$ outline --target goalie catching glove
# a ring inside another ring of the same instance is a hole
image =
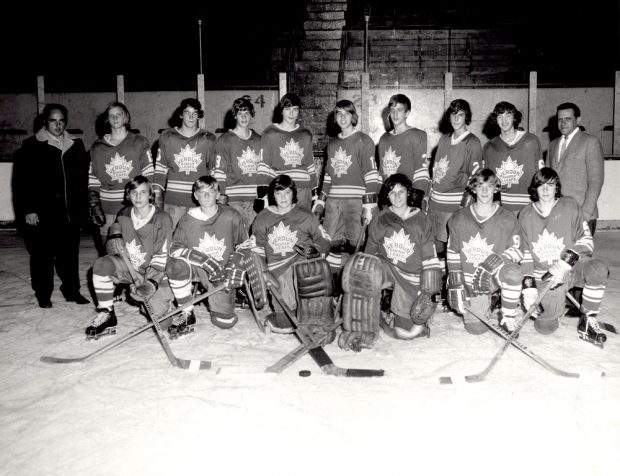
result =
[[[178,258],[185,259],[192,265],[198,266],[206,271],[208,275],[209,281],[216,282],[221,282],[224,278],[224,271],[218,261],[206,254],[194,249],[184,249],[177,252],[173,253],[173,257]]]
[[[473,290],[475,294],[485,294],[490,293],[496,290],[498,286],[494,280],[497,276],[504,264],[504,259],[499,255],[495,253],[491,253],[476,269],[473,276]]]

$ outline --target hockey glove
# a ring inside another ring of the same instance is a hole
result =
[[[460,314],[464,314],[465,310],[465,303],[467,299],[464,281],[464,276],[462,271],[450,271],[448,274],[448,284],[447,288],[448,300],[449,305],[452,310]]]
[[[249,253],[253,253],[248,249],[237,249],[229,258],[224,270],[224,281],[226,292],[242,287],[244,283],[244,279],[248,262],[251,258]]]
[[[484,294],[496,291],[497,285],[494,281],[494,279],[504,265],[504,259],[499,255],[495,253],[491,253],[476,269],[473,276],[473,290],[475,294]]]
[[[130,296],[135,300],[140,302],[150,300],[155,294],[158,288],[158,284],[152,280],[146,280],[139,285],[133,284],[130,287]]]
[[[102,208],[99,192],[95,191],[89,191],[89,221],[93,224],[100,227],[104,225],[106,222],[105,214]]]
[[[184,249],[177,257],[185,258],[192,265],[198,266],[207,272],[209,281],[214,282],[218,282],[224,280],[224,272],[219,262],[205,253],[192,248],[193,249]]]
[[[294,246],[296,252],[302,256],[306,259],[311,259],[320,257],[321,255],[320,251],[314,245],[309,243],[297,242]]]
[[[119,223],[115,222],[110,226],[108,239],[106,243],[106,251],[108,255],[119,256],[126,250],[124,241],[121,232],[121,227]]]
[[[318,195],[314,194],[312,198],[313,202],[312,209],[313,214],[319,219],[321,218],[325,210],[325,204],[327,196],[324,192],[320,192]],[[316,192],[316,189],[313,189],[313,192]]]
[[[254,201],[253,209],[257,214],[265,208],[268,204],[268,199],[267,194],[268,190],[268,186],[262,185],[257,185],[257,197]]]
[[[560,259],[554,262],[542,278],[543,280],[547,280],[551,279],[553,284],[552,284],[550,289],[555,289],[563,283],[566,275],[572,268],[579,259],[579,255],[575,251],[568,249],[560,257]]]

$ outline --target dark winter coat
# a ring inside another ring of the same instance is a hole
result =
[[[48,135],[43,128],[36,135],[25,140],[20,148],[14,155],[13,184],[13,198],[16,220],[23,223],[25,215],[36,212],[42,224],[53,223],[64,217],[70,221],[78,224],[86,221],[88,209],[88,197],[87,193],[89,161],[82,141],[65,133],[63,150],[50,144]]]

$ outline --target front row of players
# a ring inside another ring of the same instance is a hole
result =
[[[435,250],[430,220],[415,204],[419,203],[411,181],[403,174],[394,174],[384,181],[379,198],[380,212],[370,221],[365,251],[353,254],[340,270],[331,268],[325,258],[330,250],[330,239],[315,216],[306,208],[296,206],[297,188],[290,176],[278,175],[268,187],[269,206],[260,212],[252,225],[251,239],[240,214],[231,207],[218,204],[218,183],[213,177],[203,176],[194,183],[193,194],[199,206],[188,210],[173,232],[171,216],[154,206],[153,189],[147,179],[139,175],[127,184],[124,197],[131,205],[119,212],[107,243],[107,255],[97,259],[93,267],[93,283],[98,303],[97,314],[86,332],[88,339],[116,331],[113,294],[116,284],[130,284],[131,296],[136,301],[148,300],[160,317],[172,308],[174,300],[185,309],[175,315],[168,329],[172,338],[192,331],[196,320],[191,304],[193,282],[199,282],[207,290],[226,285],[207,299],[212,324],[225,330],[236,325],[234,289],[243,285],[245,269],[254,254],[260,257],[263,279],[298,316],[298,321],[313,333],[334,334],[338,301],[344,329],[337,343],[343,348],[357,350],[372,347],[381,327],[392,338],[411,339],[430,336],[429,322],[441,297],[443,275]],[[564,311],[565,292],[572,287],[583,288],[582,314],[578,326],[579,336],[598,345],[606,340],[596,320],[604,293],[609,270],[604,262],[592,258],[593,240],[581,210],[572,198],[562,196],[559,178],[551,168],[544,168],[535,173],[529,191],[532,202],[516,216],[499,204],[500,181],[489,168],[472,175],[467,188],[474,198],[473,204],[456,211],[448,222],[447,277],[447,297],[450,307],[463,317],[465,330],[478,335],[492,325],[493,295],[501,294],[500,326],[508,333],[515,331],[517,314],[522,305],[528,311],[537,301],[534,326],[542,335],[554,332]],[[274,299],[266,323],[275,333],[293,332],[290,321]],[[135,284],[120,253],[125,251],[144,282]],[[340,276],[342,296],[336,301],[332,276]],[[547,290],[539,301],[539,288]]]

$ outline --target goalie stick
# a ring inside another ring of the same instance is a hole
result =
[[[616,327],[612,324],[604,322],[597,320],[599,327],[606,331],[611,333],[618,334]],[[582,306],[573,296],[570,292],[566,292],[566,296],[572,303],[582,314],[586,314],[586,310]]]
[[[523,343],[517,340],[512,340],[511,345],[519,350],[546,369],[556,375],[571,378],[581,378],[579,373],[568,372],[558,368],[551,364],[531,350]],[[467,308],[471,315],[472,315],[488,327],[497,335],[507,341],[511,335],[495,324],[486,319],[484,319],[479,316],[469,308]],[[440,377],[440,384],[451,384],[458,379],[448,376],[444,377]],[[606,375],[602,371],[601,376]]]
[[[516,339],[520,331],[539,305],[544,297],[551,287],[554,282],[551,278],[539,293],[538,297],[518,323],[515,329],[508,337],[502,346],[497,352],[485,369],[476,374],[468,375],[464,377],[465,381],[469,383],[475,383],[482,382],[500,359],[506,350]],[[440,377],[440,383],[445,384],[452,383],[452,377]]]
[[[299,323],[296,317],[285,302],[279,292],[268,283],[267,287],[294,326],[296,335],[323,372],[329,375],[353,377],[376,377],[384,375],[384,369],[356,369],[344,368],[336,366],[321,345],[321,341],[316,341],[314,336],[306,332]]]

